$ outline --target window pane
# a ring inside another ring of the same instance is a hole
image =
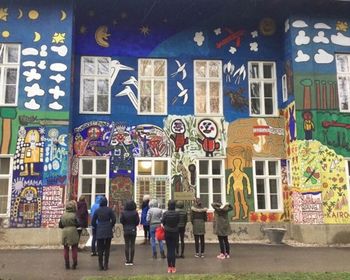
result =
[[[85,194],[83,193],[81,194],[85,196],[85,199],[87,203],[87,208],[90,209],[92,205],[91,204],[91,194]]]
[[[94,75],[95,73],[95,62],[94,64],[95,59],[91,57],[83,57],[83,74],[86,75]]]
[[[260,100],[258,99],[251,99],[251,113],[257,115],[259,115],[261,111],[260,110]]]
[[[8,196],[8,186],[9,180],[7,179],[0,179],[0,196]]]
[[[8,47],[8,56],[7,61],[10,63],[16,63],[20,62],[18,60],[19,57],[18,54],[19,50],[19,46],[17,45],[11,45],[9,46]]]
[[[196,82],[196,112],[199,113],[206,113],[206,83],[204,82]]]
[[[268,79],[273,77],[273,65],[271,64],[264,64],[263,67],[263,72],[264,78]]]
[[[156,191],[155,195],[157,200],[158,200],[161,209],[165,209],[167,207],[166,194],[166,182],[162,180],[158,180],[155,182],[156,186]]]
[[[250,71],[249,75],[250,73],[250,78],[259,78],[259,65],[256,63],[252,63],[251,66]]]
[[[9,86],[6,86],[5,101],[6,104],[12,104],[16,102],[16,86],[12,86],[13,85]]]
[[[82,174],[92,174],[92,160],[82,160]]]
[[[166,161],[158,161],[158,160],[154,162],[155,166],[155,175],[167,175],[168,171],[168,162]]]
[[[82,193],[88,193],[88,194],[92,193],[92,179],[88,178],[83,178],[82,181]]]
[[[213,197],[213,202],[222,202],[221,195],[222,194],[214,194]]]
[[[92,79],[83,79],[83,94],[85,97],[88,96],[93,96],[94,92],[94,80]]]
[[[142,80],[140,85],[141,85],[140,93],[141,99],[140,107],[141,111],[142,112],[151,112],[151,81],[146,80]]]
[[[220,106],[219,97],[219,90],[220,84],[217,82],[210,82],[210,112],[213,113],[218,113],[219,111],[219,104]]]
[[[96,181],[96,188],[95,190],[96,194],[105,194],[106,192],[106,179],[102,178],[97,178]]]
[[[165,97],[165,82],[161,81],[155,81],[154,86],[154,112],[157,113],[161,113],[165,111],[164,105]]]
[[[96,174],[106,174],[106,167],[107,161],[105,160],[96,160]]]
[[[215,178],[215,180],[214,178],[212,182],[213,186],[212,186],[213,188],[213,193],[219,193],[221,196],[221,179],[219,178]]]
[[[195,77],[198,78],[204,78],[206,77],[207,67],[207,63],[204,61],[197,61],[195,64]]]
[[[154,76],[159,76],[164,77],[165,75],[165,61],[163,60],[158,60],[154,61]]]
[[[277,194],[277,180],[275,179],[271,179],[269,180],[270,188],[270,194]]]
[[[94,111],[94,100],[93,96],[89,96],[91,97],[84,97],[83,100],[83,111],[85,112],[89,112]]]
[[[257,193],[261,194],[265,193],[265,186],[264,179],[256,179],[257,191]]]
[[[7,212],[7,197],[0,197],[0,214],[6,214]]]
[[[264,97],[266,98],[270,97],[271,99],[273,96],[273,84],[269,83],[264,83]]]
[[[100,75],[109,75],[109,60],[110,59],[101,57],[97,59],[97,74]]]
[[[9,84],[12,85],[16,85],[17,81],[17,69],[15,68],[6,68],[6,81],[5,83],[9,85]]]
[[[97,82],[97,94],[99,94],[108,95],[109,93],[109,83],[108,79],[99,79]]]
[[[143,200],[144,195],[150,195],[150,181],[148,180],[139,180],[138,185],[138,190],[139,196],[137,200],[139,208],[140,207],[141,207]]]
[[[262,161],[255,161],[255,171],[256,175],[263,175],[265,174],[264,169],[264,162]]]
[[[341,76],[339,77],[338,78],[338,89],[340,108],[342,110],[349,110],[349,105],[350,99],[349,101],[350,95],[350,77]]]
[[[213,78],[218,78],[220,74],[220,70],[219,63],[214,61],[209,61],[209,76],[210,78],[215,77]]]
[[[109,97],[108,95],[102,96],[101,95],[97,97],[97,111],[100,112],[108,112],[109,110]]]
[[[349,60],[350,56],[346,55],[337,54],[336,59],[337,71],[343,73],[349,73],[350,71],[350,62]]]
[[[265,99],[265,114],[268,115],[272,115],[273,113],[273,100],[271,99]]]
[[[271,209],[278,209],[278,200],[277,195],[271,195],[270,198],[270,203]]]
[[[209,195],[207,194],[200,194],[200,199],[202,203],[202,206],[206,208],[209,208]]]
[[[138,161],[138,174],[141,175],[151,175],[152,167],[152,161],[146,160],[142,160]]]
[[[257,196],[258,204],[258,209],[264,209],[266,208],[265,203],[265,196],[263,195],[259,195]]]
[[[7,174],[5,175],[9,174],[10,168],[10,158],[0,158],[0,174]]]
[[[212,163],[212,174],[215,175],[219,175],[221,174],[222,166],[222,161],[217,161],[213,160]]]
[[[140,74],[143,76],[151,76],[152,74],[152,61],[147,59],[142,59],[141,61],[140,59],[141,69]]]
[[[203,193],[208,193],[209,191],[209,183],[208,179],[204,178],[201,178],[200,181],[199,189],[200,191],[198,192]]]
[[[208,172],[209,168],[209,164],[208,163],[210,162],[206,161],[199,161],[199,174],[205,174],[203,175],[209,174]]]
[[[269,161],[268,163],[269,175],[277,175],[277,162],[275,161]]]
[[[258,83],[252,83],[250,85],[251,95],[252,99],[254,97],[260,97],[260,84]]]

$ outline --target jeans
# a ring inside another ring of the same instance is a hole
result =
[[[91,247],[91,251],[92,253],[96,253],[96,228],[92,227],[92,238]]]
[[[124,234],[125,246],[125,252],[126,262],[129,263],[133,263],[134,256],[135,252],[135,246],[136,234]]]
[[[110,250],[111,240],[111,238],[107,238],[105,239],[98,239],[97,242],[98,255],[99,263],[99,267],[107,269],[108,267]]]
[[[199,254],[199,252],[202,254],[204,253],[205,247],[205,242],[204,235],[194,235],[195,243],[195,248],[196,254]],[[200,252],[199,249],[199,245],[201,245],[200,248],[201,246]]]
[[[228,240],[228,236],[218,236],[218,238],[220,246],[220,250],[222,254],[228,254],[229,256],[230,252],[230,246]]]
[[[151,225],[150,227],[151,243],[152,250],[153,254],[156,254],[157,250],[156,252],[156,243],[155,234],[156,228],[160,226],[160,224],[155,224],[157,225]],[[162,252],[164,251],[163,246],[163,242],[161,239],[159,242],[158,240],[160,252]]]
[[[179,254],[179,245],[180,245],[179,243],[181,242],[181,251],[180,256],[183,256],[184,252],[185,245],[184,241],[185,231],[185,227],[181,227],[180,229],[179,227],[179,234],[176,247],[176,254]]]
[[[168,267],[175,267],[176,258],[175,253],[175,251],[178,239],[178,232],[167,232],[165,233],[165,237],[167,248],[167,255]]]
[[[77,263],[78,246],[77,243],[76,245],[72,245],[71,247],[72,253],[72,257],[73,263]],[[70,259],[69,258],[69,246],[64,246],[64,255],[65,263],[68,264],[69,264]]]

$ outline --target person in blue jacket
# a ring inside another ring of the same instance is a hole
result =
[[[100,195],[99,194],[96,198],[95,202],[92,206],[90,210],[90,220],[92,221],[93,216],[95,212],[100,206],[101,199],[104,197]],[[97,256],[96,249],[96,229],[93,225],[92,227],[92,234],[91,251],[91,256]]]
[[[147,218],[147,214],[149,210],[150,195],[144,195],[143,199],[141,217],[141,224],[143,225],[144,235],[144,242],[141,244],[150,244],[150,227],[149,223],[146,218]]]

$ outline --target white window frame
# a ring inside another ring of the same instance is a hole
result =
[[[286,102],[288,99],[288,95],[287,80],[287,76],[288,75],[284,74],[281,79],[282,83],[282,92],[283,102]]]
[[[110,114],[111,108],[111,88],[110,67],[111,59],[110,57],[100,56],[82,56],[81,58],[81,62],[80,67],[81,65],[80,78],[80,92],[79,113],[82,114]],[[98,111],[97,105],[98,105],[97,99],[98,95],[97,88],[98,88],[97,81],[100,79],[107,79],[108,81],[108,94],[106,95],[108,98],[108,110],[106,111]],[[84,79],[94,80],[94,89],[93,96],[94,100],[93,103],[94,107],[92,111],[84,111],[83,107],[84,103],[84,88],[83,83]],[[97,60],[102,58],[103,59],[107,59],[109,62],[109,69],[108,74],[97,74]],[[84,74],[84,64],[83,62],[85,58],[95,59],[94,60],[95,70],[95,74]]]
[[[278,105],[277,90],[276,67],[276,63],[272,61],[248,61],[248,73],[249,73],[248,77],[249,83],[248,81],[249,93],[249,110],[250,116],[278,116]],[[251,88],[251,84],[256,83],[260,85],[260,96],[259,100],[260,106],[260,113],[256,114],[252,112],[252,106],[251,99],[252,101]],[[265,114],[265,102],[264,83],[268,84],[272,84],[272,110],[273,110],[272,114]],[[272,78],[264,78],[263,73],[263,65],[272,65]],[[252,64],[258,64],[259,69],[258,78],[251,78],[252,68]]]
[[[83,179],[87,178],[88,179],[92,179],[91,199],[90,203],[91,203],[90,207],[95,203],[96,191],[96,179],[105,179],[106,181],[106,186],[105,195],[108,200],[109,196],[109,181],[110,162],[109,157],[87,157],[83,156],[85,157],[79,157],[79,166],[78,187],[78,197],[79,197],[83,194],[82,191],[82,183]],[[99,160],[105,160],[106,162],[106,173],[104,174],[96,174],[96,161]],[[91,160],[92,162],[92,173],[90,174],[83,174],[83,166],[82,162],[85,160]]]
[[[0,56],[2,55],[4,61],[0,63],[0,107],[17,107],[18,97],[19,75],[20,69],[21,46],[20,44],[14,44],[0,43]],[[5,69],[7,69],[8,68],[13,68],[17,70],[16,85],[15,101],[12,103],[5,103],[6,88],[5,79]],[[11,46],[17,46],[18,48],[18,54],[17,63],[12,63],[7,61],[8,55],[8,47]]]
[[[350,214],[350,167],[349,169],[350,165],[350,158],[346,158],[344,159],[345,161],[345,169],[346,175],[347,181],[346,179],[347,185],[348,196],[347,198],[348,202],[348,206],[349,212]]]
[[[214,202],[213,199],[213,179],[221,179],[221,201],[224,205],[226,202],[226,196],[225,179],[226,181],[225,174],[225,158],[221,157],[210,158],[206,157],[204,158],[197,158],[196,161],[196,196],[198,198],[200,198],[200,194],[203,193],[200,189],[200,179],[208,179],[208,194],[209,200],[208,205],[208,209],[213,210],[212,206],[210,205]],[[221,167],[220,174],[212,174],[212,162],[214,161],[221,161]],[[208,173],[206,174],[200,174],[200,161],[208,161]]]
[[[156,178],[159,178],[161,180],[165,180],[168,184],[165,188],[165,202],[164,209],[166,209],[168,200],[171,199],[171,158],[161,157],[152,157],[154,158],[146,157],[135,157],[135,168],[134,195],[135,193],[134,198],[138,206],[141,208],[141,205],[139,205],[139,201],[140,195],[139,191],[138,184],[139,179],[148,180],[152,181],[152,180],[156,181]],[[166,161],[167,163],[167,175],[159,175],[155,174],[155,166],[154,162],[156,161]],[[149,175],[142,175],[144,174],[139,175],[139,170],[138,166],[140,161],[145,161],[150,162],[151,174]],[[155,193],[150,190],[149,196],[150,194],[151,199],[158,199],[152,195]],[[154,187],[151,182],[150,184],[150,188]]]
[[[253,178],[254,196],[255,212],[264,212],[283,213],[283,195],[282,191],[281,168],[281,160],[276,158],[254,158],[253,161]],[[258,196],[256,179],[264,179],[265,183],[265,203],[266,209],[258,209]],[[277,197],[278,209],[271,209],[270,200],[270,195],[269,178],[276,179],[277,185]],[[268,167],[268,161],[273,161],[277,162],[277,166],[276,175],[272,175],[266,174]],[[265,173],[262,175],[256,175],[256,170],[255,163],[258,161],[264,161],[264,169]]]
[[[194,81],[194,96],[195,94],[194,103],[194,107],[195,115],[198,116],[222,116],[223,114],[223,92],[222,69],[222,61],[220,60],[194,60],[193,68],[194,74],[193,73]],[[205,91],[206,99],[206,111],[205,113],[201,112],[197,112],[197,100],[196,96],[197,90],[197,82],[205,82],[206,84],[206,93]],[[210,112],[210,83],[213,82],[218,82],[219,84],[219,112],[217,113]],[[207,65],[211,62],[217,62],[219,65],[220,70],[219,71],[219,77],[209,77],[209,65]],[[206,64],[206,77],[197,77],[196,72],[196,63],[202,63],[205,62]]]
[[[349,113],[350,111],[350,54],[336,54],[336,58],[337,78],[337,84],[338,88],[337,91],[338,93],[339,109],[340,112],[344,112]],[[340,85],[340,79],[346,79],[347,81],[347,91],[344,95],[344,98],[346,101],[348,109],[342,109],[342,103],[341,105],[342,100],[341,95],[342,93]],[[348,65],[348,71],[349,72],[345,71],[344,72],[340,70],[340,66],[338,62],[338,57],[341,57],[339,56],[343,56],[347,57]]]
[[[7,202],[7,208],[6,213],[0,213],[0,217],[8,217],[10,216],[11,202],[11,188],[12,184],[13,166],[13,155],[9,154],[0,154],[0,158],[8,158],[10,159],[9,164],[9,174],[0,174],[0,179],[8,179],[8,183]],[[2,197],[4,196],[3,194]]]
[[[158,58],[157,59],[149,58],[139,58],[138,61],[138,114],[141,115],[167,115],[167,94],[168,96],[167,90],[168,92],[167,85],[167,60]],[[150,81],[151,83],[151,111],[149,112],[142,112],[141,109],[141,82],[143,81]],[[161,112],[154,112],[154,105],[155,101],[154,96],[155,95],[154,90],[154,85],[156,81],[159,81],[164,83],[164,110]],[[153,74],[149,76],[143,76],[142,73],[142,69],[141,65],[142,61],[144,61],[147,60],[151,61],[152,67],[152,72]],[[164,63],[164,76],[155,76],[154,73],[154,64],[158,61],[163,61]]]

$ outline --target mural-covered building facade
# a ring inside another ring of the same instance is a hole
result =
[[[213,201],[230,202],[234,207],[231,216],[233,222],[259,223],[284,222],[295,224],[344,224],[349,222],[350,100],[350,18],[341,13],[346,3],[333,4],[332,13],[320,13],[331,9],[325,4],[290,4],[290,12],[271,12],[282,8],[283,2],[249,1],[245,4],[231,1],[219,4],[214,1],[161,1],[144,2],[136,1],[86,1],[79,3],[67,0],[44,4],[39,1],[4,1],[0,8],[1,77],[0,108],[1,116],[0,215],[6,227],[54,227],[63,210],[65,200],[85,195],[90,206],[98,195],[106,195],[118,215],[126,199],[134,198],[139,206],[145,193],[157,199],[164,210],[168,199],[186,200],[189,206],[194,197],[199,197],[210,210]]]

